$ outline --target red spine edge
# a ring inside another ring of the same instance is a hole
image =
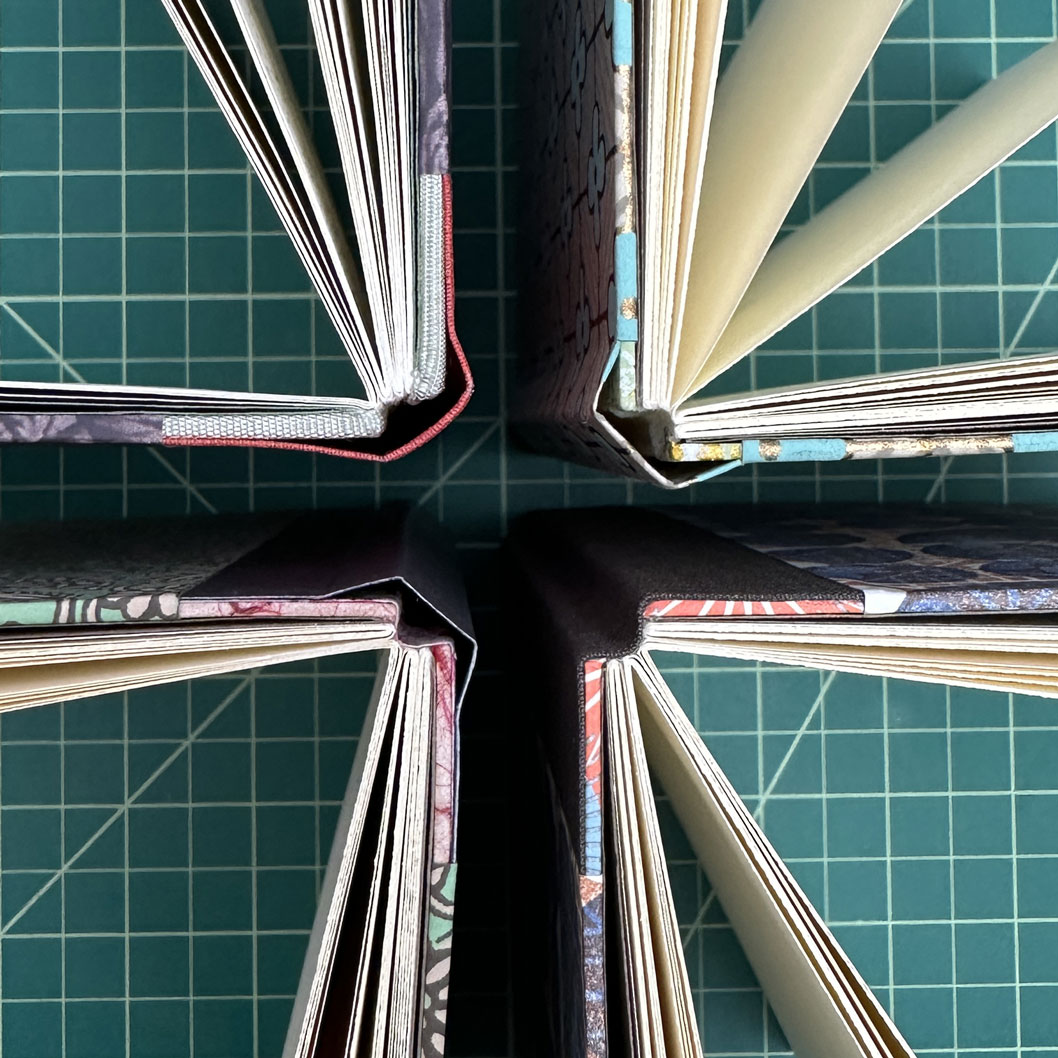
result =
[[[167,439],[162,443],[171,447],[248,447],[310,452],[378,462],[389,462],[400,458],[424,445],[436,436],[462,412],[472,396],[474,387],[470,367],[456,332],[455,321],[455,298],[452,193],[451,174],[442,176],[443,196],[443,258],[448,346],[447,377],[444,393],[426,404],[451,402],[445,412],[428,427],[394,449],[378,451],[352,447],[365,441],[353,441],[337,444],[279,441],[264,439],[179,438]],[[374,443],[384,443],[384,435]]]

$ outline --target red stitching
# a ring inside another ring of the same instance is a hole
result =
[[[176,447],[251,447],[309,452],[377,462],[393,461],[426,444],[452,422],[465,408],[474,391],[473,377],[466,356],[456,333],[453,232],[452,188],[450,173],[442,176],[443,212],[443,256],[445,279],[446,315],[448,338],[463,376],[463,390],[453,407],[436,423],[413,439],[396,449],[384,454],[371,453],[318,444],[257,439],[241,439],[236,442],[231,439],[183,437],[163,440],[165,445]]]

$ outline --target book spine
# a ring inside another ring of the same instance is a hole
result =
[[[604,804],[603,799],[603,727],[604,661],[587,660],[583,669],[584,691],[583,741],[584,784],[583,789],[582,860],[584,871],[579,880],[581,905],[586,1043],[586,1058],[607,1058],[605,964],[605,903],[603,861]]]
[[[616,224],[614,254],[614,303],[612,307],[612,331],[620,347],[615,385],[603,391],[602,398],[618,409],[632,411],[640,407],[636,344],[639,339],[638,228],[638,204],[635,147],[636,107],[634,65],[634,10],[629,0],[614,0],[613,41],[616,168]]]
[[[635,300],[628,305],[629,315],[619,325],[620,305],[635,263],[630,163],[630,66],[616,67],[615,56],[630,51],[631,8],[626,0],[552,0],[542,5],[525,5],[527,18],[524,81],[527,96],[522,210],[524,258],[520,300],[521,350],[515,419],[539,424],[542,444],[548,431],[583,433],[581,426],[594,418],[600,388],[612,369],[620,332],[636,333]],[[618,277],[617,246],[621,233],[631,236],[622,243],[622,266]]]
[[[1038,431],[974,436],[884,437],[855,439],[837,438],[809,438],[755,439],[738,442],[699,442],[679,441],[670,435],[653,448],[661,459],[676,463],[715,462],[732,461],[738,465],[763,463],[824,462],[877,459],[930,457],[1058,451],[1058,431]]]
[[[178,444],[205,439],[235,443],[252,440],[325,440],[380,436],[385,424],[384,412],[374,408],[335,411],[314,411],[272,414],[179,414],[166,416],[163,423],[163,441],[167,444]]]
[[[422,173],[417,178],[417,318],[413,400],[420,401],[436,396],[444,389],[447,339],[445,313],[444,212],[444,178],[438,174]]]

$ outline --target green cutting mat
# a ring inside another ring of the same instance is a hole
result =
[[[9,1058],[236,1058],[277,1056],[369,682],[362,663],[346,659],[5,716],[0,723],[0,1051]],[[0,0],[0,369],[5,377],[342,391],[352,383],[332,332],[248,168],[154,0]],[[1058,1046],[1058,803],[1052,706],[1018,699],[759,667],[708,666],[677,658],[664,663],[682,700],[810,894],[921,1052],[1003,1055]],[[673,496],[512,449],[504,426],[512,372],[517,161],[517,0],[453,0],[458,320],[478,384],[468,412],[425,450],[385,468],[287,453],[55,448],[0,449],[0,518],[16,519],[370,504],[407,497],[433,510],[456,534],[484,639],[483,667],[466,710],[461,889],[449,1049],[464,1056],[507,1055],[505,885],[495,835],[505,829],[493,761],[501,754],[495,550],[509,518],[528,508],[623,502],[1054,499],[1058,456],[758,467]],[[739,381],[764,384],[1058,347],[1058,182],[1053,128],[939,218],[769,344]],[[1056,33],[1053,0],[913,0],[886,42],[796,210],[804,216],[990,76]],[[673,872],[711,1055],[769,1055],[785,1047],[701,877],[672,829]],[[270,3],[305,98],[318,102],[304,6],[295,0]],[[733,0],[728,39],[736,40],[751,11]]]

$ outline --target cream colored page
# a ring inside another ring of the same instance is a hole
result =
[[[644,749],[637,705],[637,678],[642,679],[635,657],[620,662],[624,671],[625,700],[621,704],[627,735],[631,784],[643,857],[642,867],[650,908],[651,928],[666,1042],[665,1058],[703,1058],[685,959],[664,854],[664,847]]]
[[[792,923],[796,910],[762,877],[761,866],[718,798],[710,759],[693,731],[684,740],[673,725],[682,714],[678,704],[661,696],[663,684],[639,695],[639,708],[646,754],[723,906],[749,961],[795,1053],[803,1058],[856,1058],[877,1053],[852,1022],[854,1014],[842,999],[840,985],[821,960],[821,954],[806,946],[806,938]],[[690,737],[697,746],[692,757]]]
[[[413,82],[408,21],[415,5],[374,0],[361,0],[360,13],[363,23],[362,39],[365,45],[366,81],[374,100],[375,136],[381,169],[382,208],[393,314],[394,349],[409,354],[414,348],[415,304],[415,248],[413,188],[416,184],[415,155],[411,86]],[[410,354],[401,360],[402,384],[409,392],[412,386]],[[352,0],[340,0],[346,8],[356,8]]]
[[[331,983],[335,951],[348,907],[353,870],[359,853],[372,790],[375,784],[397,686],[398,676],[405,664],[404,652],[396,648],[388,653],[384,666],[379,668],[335,830],[336,837],[332,845],[283,1050],[283,1058],[309,1058],[314,1054],[321,1021],[324,999]]]
[[[329,313],[368,393],[369,403],[376,405],[381,402],[380,393],[387,388],[356,304],[348,301],[334,268],[334,262],[324,253],[316,236],[316,220],[303,186],[294,180],[229,56],[200,0],[161,0],[230,126],[251,162]]]
[[[935,399],[954,394],[979,394],[988,390],[1005,389],[1032,392],[1028,387],[1049,387],[1058,382],[1058,355],[1041,354],[1000,361],[986,361],[893,373],[885,376],[869,375],[852,377],[808,387],[792,385],[763,390],[758,393],[727,398],[704,398],[687,402],[678,413],[677,422],[685,422],[697,412],[725,417],[745,413],[757,416],[763,411],[798,406],[810,408],[813,412],[824,406],[847,408],[857,404],[908,402],[929,395]]]
[[[889,648],[845,647],[829,650],[799,645],[756,643],[730,643],[721,641],[692,652],[715,657],[727,657],[867,675],[884,676],[922,682],[1026,694],[1042,697],[1058,697],[1058,674],[1053,666],[1028,664],[993,654],[982,654],[982,660],[973,664],[953,652],[930,650],[908,651],[895,647]]]
[[[809,667],[1054,697],[1058,697],[1058,659],[1055,648],[1058,629],[1054,624],[994,622],[928,622],[914,618],[904,620],[840,619],[783,621],[731,620],[715,622],[693,621],[648,621],[645,640],[653,648]]]
[[[665,285],[666,295],[660,305],[651,306],[658,321],[656,331],[647,338],[646,354],[657,367],[653,372],[655,392],[645,394],[648,407],[667,400],[672,387],[675,359],[669,354],[674,335],[679,333],[685,302],[691,243],[697,219],[709,126],[714,103],[723,27],[727,10],[727,0],[697,0],[690,23],[693,28],[693,50],[689,48],[690,60],[679,72],[680,87],[689,93],[685,125],[670,145],[670,165],[677,154],[682,155],[681,185],[677,192],[669,188],[668,195],[676,200],[670,204],[676,227],[672,273]]]
[[[19,668],[8,668],[0,672],[0,710],[49,704],[54,702],[143,687],[206,675],[211,675],[297,660],[388,646],[391,640],[380,638],[377,642],[363,641],[356,644],[325,642],[319,644],[305,643],[243,649],[228,649],[142,657],[116,657],[90,662],[77,662],[60,665],[36,665]]]
[[[344,644],[348,650],[363,649],[354,645],[366,640],[372,644],[393,639],[393,626],[382,623],[356,622],[350,623],[255,621],[247,629],[229,625],[224,629],[195,628],[192,623],[168,624],[160,622],[145,629],[132,630],[116,625],[81,625],[73,632],[55,632],[60,626],[51,626],[27,637],[23,629],[9,637],[0,635],[0,670],[33,666],[61,667],[66,664],[150,656],[156,657],[234,649],[258,649],[301,644]]]
[[[361,74],[357,62],[357,37],[363,30],[361,19],[344,6],[339,9],[324,0],[307,0],[319,64],[339,150],[358,251],[369,300],[374,309],[381,358],[392,366],[391,328],[389,324],[393,314],[385,274],[379,179],[380,167],[375,143],[368,132],[374,125],[370,98],[365,99]]]
[[[321,248],[330,260],[348,303],[349,310],[363,330],[369,314],[350,248],[342,229],[342,224],[328,185],[323,166],[317,153],[299,101],[262,0],[229,0],[252,57],[256,76],[265,90],[302,183],[325,246]]]
[[[628,704],[624,670],[619,662],[608,662],[605,671],[605,691],[607,768],[612,810],[607,813],[613,839],[614,869],[608,873],[616,882],[618,890],[607,900],[607,913],[618,913],[625,992],[618,998],[611,989],[607,1002],[627,1003],[630,1051],[635,1058],[656,1058],[665,1052],[664,1029],[651,934],[652,921],[648,910],[642,866],[643,851],[640,845],[631,775],[624,710]]]
[[[641,210],[639,234],[643,262],[639,296],[644,310],[640,314],[640,339],[647,353],[643,395],[649,407],[658,375],[665,375],[665,364],[651,354],[661,348],[657,327],[670,300],[667,287],[671,272],[674,196],[671,189],[675,170],[683,160],[673,156],[672,149],[687,116],[685,90],[688,86],[680,75],[686,64],[686,57],[689,5],[682,0],[646,4],[648,13],[645,73],[646,85],[637,86],[640,108],[645,104],[646,112],[641,124],[642,135],[636,149],[644,160],[639,195],[648,208]]]
[[[393,1029],[394,1009],[398,990],[395,969],[399,933],[398,915],[404,881],[403,874],[409,838],[408,823],[410,806],[408,787],[409,773],[414,767],[418,748],[415,727],[409,708],[418,682],[419,659],[416,654],[410,654],[407,680],[404,689],[404,725],[397,738],[393,754],[397,767],[392,823],[389,824],[391,846],[383,861],[385,872],[372,878],[372,892],[381,902],[382,931],[379,943],[378,966],[377,974],[371,974],[371,988],[359,982],[355,992],[365,1020],[364,1028],[371,1030],[369,1040],[361,1047],[352,1042],[347,1045],[346,1058],[381,1058]],[[376,858],[376,867],[383,856],[381,847]]]
[[[947,620],[932,618],[920,614],[865,619],[861,617],[810,617],[794,619],[757,618],[719,619],[652,619],[645,623],[645,635],[652,643],[666,641],[683,644],[675,649],[697,650],[706,648],[709,641],[757,641],[771,645],[794,643],[917,647],[976,653],[989,650],[1013,655],[1036,655],[1032,661],[1049,661],[1058,648],[1058,625],[1052,615],[1042,614],[1030,621],[1019,619],[1019,615],[1008,612],[983,619],[966,615],[957,615]]]
[[[418,672],[408,709],[411,728],[411,779],[402,776],[402,785],[409,800],[406,853],[401,862],[401,880],[397,925],[398,942],[396,960],[394,1012],[390,1019],[390,1036],[388,1052],[391,1058],[414,1054],[417,1033],[422,1021],[424,997],[419,988],[419,980],[423,971],[427,939],[425,910],[429,906],[428,884],[432,818],[431,785],[433,756],[431,750],[434,691],[433,681],[434,667],[429,649],[420,649]]]
[[[768,254],[706,364],[685,387],[687,396],[736,362],[859,271],[965,191],[1058,116],[1058,44],[1043,47],[987,85],[792,234],[782,240]]]
[[[388,742],[385,776],[381,791],[381,809],[378,819],[377,844],[370,854],[371,864],[365,896],[366,907],[355,967],[344,960],[331,965],[336,997],[342,997],[337,1025],[345,1031],[345,1056],[361,1056],[368,1053],[373,1039],[380,1035],[384,1038],[388,1019],[389,990],[383,979],[386,967],[386,925],[390,917],[391,903],[387,895],[400,889],[394,878],[400,859],[399,845],[401,834],[395,817],[401,804],[400,778],[401,750],[407,738],[408,707],[411,696],[409,688],[413,680],[414,652],[406,652],[403,658],[393,705],[393,732]],[[365,986],[374,963],[376,972],[370,988]],[[324,1016],[335,1017],[324,1008]],[[334,1058],[344,1058],[336,1050]],[[311,1058],[323,1058],[317,1052]]]
[[[708,142],[688,277],[688,290],[682,328],[673,349],[677,358],[674,388],[676,397],[685,396],[753,277],[832,130],[899,7],[901,0],[765,0],[718,85]]]

